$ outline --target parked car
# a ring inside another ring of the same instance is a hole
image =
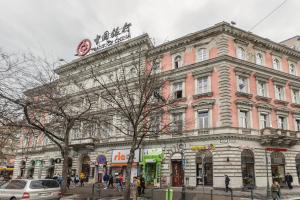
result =
[[[23,199],[30,200],[59,200],[61,197],[61,190],[60,186],[57,181],[50,179],[39,179],[35,180],[29,179],[14,179],[0,186],[0,200],[25,200]]]

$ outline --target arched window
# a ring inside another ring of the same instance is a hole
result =
[[[279,59],[275,58],[273,60],[273,68],[277,70],[281,70],[280,62]]]
[[[276,181],[280,184],[284,183],[285,182],[284,177],[285,179],[285,157],[283,153],[281,152],[272,152],[270,156],[271,158],[271,170],[273,181],[275,180]]]
[[[197,51],[197,57],[198,61],[203,61],[207,59],[207,49],[203,48],[199,48]]]
[[[254,163],[255,165],[254,155],[252,151],[248,149],[244,149],[241,153],[241,162],[242,172],[243,186],[249,188],[253,188],[255,185],[255,176]]]
[[[182,63],[182,59],[180,55],[177,55],[174,60],[174,68],[176,69],[180,67],[181,67]]]
[[[261,65],[263,65],[263,55],[261,53],[257,53],[256,56],[256,64]]]
[[[298,179],[299,184],[300,182],[300,154],[299,152],[296,156],[295,160],[296,164],[296,168]]]
[[[244,60],[245,60],[245,51],[242,47],[238,47],[237,50],[237,58]]]
[[[296,68],[294,64],[290,64],[289,69],[290,74],[295,75],[296,75]]]

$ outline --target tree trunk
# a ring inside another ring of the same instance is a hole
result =
[[[64,194],[67,190],[67,182],[69,167],[69,133],[67,133],[64,139],[64,145],[63,150],[64,148],[63,152],[64,151],[62,155],[63,157],[63,163],[62,176],[63,180],[62,185],[62,193]]]
[[[133,147],[131,147],[129,156],[127,165],[126,170],[126,174],[125,181],[126,179],[125,186],[126,184],[126,189],[123,195],[123,199],[126,200],[130,200],[131,186],[130,188],[131,184],[131,172],[132,164],[134,160],[135,152],[135,148]]]

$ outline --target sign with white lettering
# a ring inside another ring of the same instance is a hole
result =
[[[123,164],[128,162],[129,154],[130,154],[130,150],[128,149],[123,150],[119,149],[121,150],[113,150],[112,153],[112,163],[116,163]],[[138,148],[135,152],[134,162],[138,162],[140,161],[139,159],[139,155],[140,151]]]

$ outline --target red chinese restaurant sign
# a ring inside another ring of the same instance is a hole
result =
[[[266,151],[279,152],[286,152],[289,150],[285,148],[274,148],[268,147],[270,148],[265,148]]]

